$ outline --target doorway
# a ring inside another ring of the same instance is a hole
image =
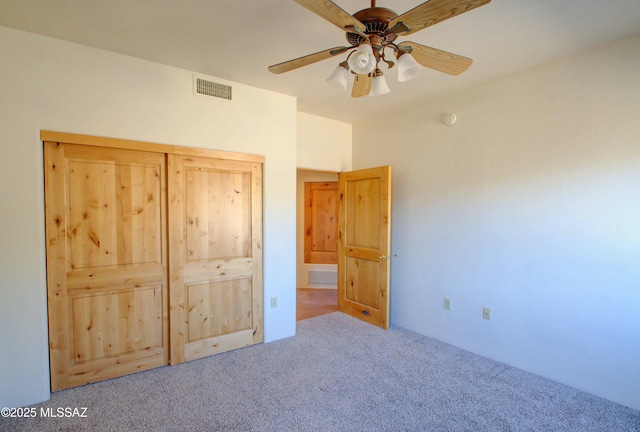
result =
[[[309,223],[309,217],[304,218],[304,225],[298,222],[298,258],[302,251],[307,251],[307,257],[314,257],[302,246],[311,238],[313,252],[324,251],[327,255],[320,254],[319,260],[297,258],[301,269],[297,271],[299,288],[337,289],[338,310],[368,323],[387,329],[389,325],[391,213],[391,165],[339,173],[337,190],[330,182],[335,177],[335,173],[311,187],[305,186],[305,192],[318,191],[318,195],[308,194],[318,203],[310,203],[308,198],[298,200],[298,209],[304,205],[304,210],[312,214],[311,220],[318,224]],[[316,176],[317,172],[307,173],[300,169],[298,174],[299,196],[304,182]],[[335,263],[328,264],[327,256],[335,256]],[[299,222],[304,211],[298,210]],[[333,226],[333,233],[327,228],[329,224]],[[308,266],[321,266],[311,270]],[[332,247],[338,248],[336,254]],[[334,194],[325,193],[331,190]]]
[[[333,183],[338,182],[338,173],[312,170],[298,169],[297,176],[296,233],[297,242],[296,249],[296,281],[297,285],[296,306],[296,319],[300,320],[322,315],[338,310],[337,295],[337,264],[306,262],[305,257],[305,239],[307,232],[305,228],[305,183]]]

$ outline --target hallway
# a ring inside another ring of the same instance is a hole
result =
[[[325,289],[303,288],[297,288],[297,297],[296,320],[302,320],[326,314],[338,310],[337,301],[337,289]]]

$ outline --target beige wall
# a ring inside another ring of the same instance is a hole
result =
[[[542,67],[432,100],[389,115],[384,125],[374,121],[354,123],[354,168],[386,164],[393,165],[393,247],[391,305],[392,323],[638,409],[640,405],[640,86],[640,35]],[[456,112],[459,121],[451,128],[440,121],[445,112]],[[482,307],[491,307],[491,321],[482,320]],[[451,298],[451,311],[443,310],[444,297]],[[402,124],[389,131],[385,124]]]
[[[265,340],[270,341],[295,335],[295,236],[297,115],[295,98],[233,83],[233,102],[193,95],[191,72],[44,37],[0,27],[0,147],[4,163],[0,176],[1,203],[0,248],[0,406],[21,406],[49,398],[43,183],[43,156],[39,133],[43,129],[265,155],[264,176],[264,279],[265,299],[278,296],[278,308],[265,308]]]
[[[298,113],[297,150],[298,148],[297,163],[298,168],[335,172],[347,171],[351,169],[352,161],[352,126],[349,124],[304,113]]]

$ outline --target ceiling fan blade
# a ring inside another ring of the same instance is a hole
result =
[[[398,33],[408,35],[476,8],[490,3],[491,0],[430,0],[391,20],[388,25],[390,29],[401,23],[408,27],[408,31],[404,32],[398,29]]]
[[[366,29],[365,25],[353,17],[330,0],[293,0],[297,3],[320,16],[338,27],[344,31],[346,27],[353,26],[361,32],[364,32]]]
[[[355,98],[369,95],[371,89],[372,81],[372,77],[366,74],[356,74],[354,80],[352,91],[352,97]]]
[[[430,47],[413,42],[407,41],[398,44],[399,47],[412,47],[411,54],[418,63],[425,67],[455,76],[460,74],[467,70],[471,65],[473,60],[468,58]]]
[[[269,66],[268,70],[275,74],[280,74],[286,72],[324,60],[343,53],[352,48],[353,47],[336,47],[298,58],[274,65]]]

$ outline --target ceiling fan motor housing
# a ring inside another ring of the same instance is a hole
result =
[[[399,15],[392,10],[385,8],[372,7],[367,9],[361,10],[352,16],[366,26],[364,33],[368,35],[380,36],[382,47],[388,43],[392,43],[398,36],[394,33],[388,33],[388,23]],[[358,46],[367,39],[358,33],[346,32],[347,41],[353,46]]]

